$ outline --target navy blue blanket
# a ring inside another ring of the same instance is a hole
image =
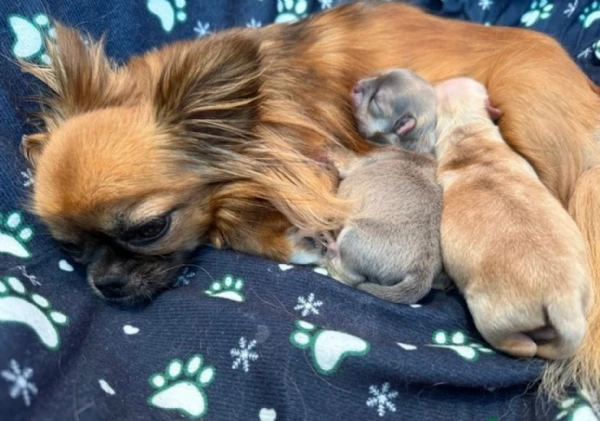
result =
[[[333,281],[320,269],[285,265],[231,251],[218,251],[207,247],[199,250],[193,264],[183,269],[176,286],[145,307],[127,308],[108,304],[93,296],[86,283],[84,270],[59,251],[47,232],[27,210],[26,198],[32,186],[31,174],[19,152],[19,143],[26,126],[24,111],[31,107],[21,99],[35,93],[40,85],[20,73],[14,62],[16,57],[35,62],[47,62],[41,35],[52,34],[49,17],[88,31],[97,38],[105,32],[108,54],[120,60],[175,39],[199,37],[233,26],[259,26],[274,22],[290,22],[336,4],[335,0],[109,0],[93,2],[52,0],[0,1],[0,372],[0,421],[72,420],[376,420],[599,420],[597,399],[585,391],[575,391],[573,397],[556,404],[537,399],[534,382],[544,364],[538,360],[516,360],[490,350],[475,330],[463,301],[456,292],[433,292],[418,305],[406,306],[387,303]],[[421,4],[442,15],[490,24],[527,27],[552,34],[564,44],[576,61],[596,82],[600,82],[600,1],[538,0],[518,2],[487,0],[438,2],[422,0]]]

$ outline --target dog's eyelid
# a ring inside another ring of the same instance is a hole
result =
[[[164,237],[169,230],[171,225],[171,216],[173,211],[170,211],[163,215],[156,216],[143,222],[122,229],[118,236],[120,241],[133,246],[145,246],[153,243]]]

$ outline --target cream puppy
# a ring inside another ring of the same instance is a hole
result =
[[[444,189],[441,241],[445,269],[464,295],[479,332],[494,347],[514,356],[559,359],[571,357],[579,347],[585,332],[586,316],[590,308],[591,282],[584,241],[575,223],[561,205],[542,184],[532,167],[506,144],[490,117],[488,97],[484,86],[472,79],[456,78],[437,84],[438,113],[436,153],[438,157],[438,179]]]

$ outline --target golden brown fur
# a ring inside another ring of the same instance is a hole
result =
[[[340,7],[291,26],[274,25],[257,30],[236,29],[191,42],[180,42],[135,58],[122,67],[111,66],[98,44],[86,49],[74,31],[58,30],[59,51],[51,51],[53,65],[49,68],[27,67],[53,91],[43,115],[45,130],[26,139],[24,149],[37,168],[33,207],[57,238],[86,243],[87,234],[99,232],[114,239],[113,225],[117,214],[133,219],[179,206],[168,234],[150,247],[134,247],[115,239],[123,250],[133,250],[140,259],[178,249],[192,247],[205,241],[286,261],[293,257],[294,245],[287,236],[290,222],[307,229],[329,229],[344,218],[346,205],[334,197],[335,174],[326,163],[326,149],[336,144],[359,153],[371,148],[356,134],[349,94],[357,79],[394,67],[408,67],[432,83],[456,76],[470,76],[485,84],[495,105],[505,113],[498,124],[506,141],[532,164],[543,183],[568,209],[586,238],[594,279],[596,300],[600,299],[600,161],[597,142],[600,125],[598,90],[554,40],[532,31],[486,26],[432,17],[410,6],[394,3],[373,6],[358,4]],[[556,374],[576,373],[579,385],[600,390],[600,332],[600,306],[595,305],[588,317],[588,332],[574,360]],[[151,294],[161,288],[144,283],[136,286]],[[150,161],[133,150],[139,146]],[[160,202],[154,206],[143,205],[148,200]]]
[[[442,221],[442,247],[445,269],[464,295],[478,330],[492,346],[517,357],[539,356],[550,359],[571,358],[582,342],[585,330],[585,317],[589,312],[591,297],[591,282],[584,240],[574,221],[556,198],[552,196],[539,180],[532,167],[503,141],[499,131],[487,114],[486,106],[487,94],[483,86],[471,79],[457,78],[443,82],[436,87],[438,94],[438,179],[444,190]]]

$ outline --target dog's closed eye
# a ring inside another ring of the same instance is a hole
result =
[[[119,239],[124,242],[133,246],[146,246],[151,244],[163,237],[169,230],[171,223],[171,217],[170,213],[165,215],[156,217],[148,221],[138,225],[124,229],[119,235]]]

